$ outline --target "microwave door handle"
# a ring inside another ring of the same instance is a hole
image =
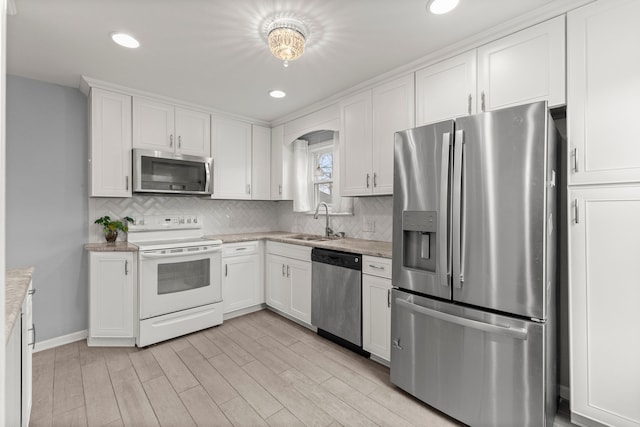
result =
[[[212,171],[214,160],[210,161],[212,162],[205,162],[205,177],[206,181],[205,186],[205,191],[210,193],[213,194],[212,175]]]
[[[166,253],[146,252],[144,251],[140,252],[140,258],[166,258],[179,257],[191,255],[199,255],[217,252],[222,249],[219,247],[214,247],[205,250],[191,251],[184,251],[172,253]]]
[[[440,214],[438,220],[438,233],[440,237],[438,239],[440,266],[439,265],[440,275],[440,282],[442,286],[449,287],[449,278],[451,274],[451,263],[447,248],[448,201],[449,173],[449,156],[450,140],[451,136],[450,132],[443,133],[442,142],[440,193],[440,200],[439,205]]]

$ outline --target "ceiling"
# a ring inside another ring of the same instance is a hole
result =
[[[268,122],[294,113],[302,108],[355,86],[359,83],[428,55],[438,50],[526,13],[570,2],[565,0],[461,0],[458,8],[449,14],[438,16],[426,13],[426,0],[95,0],[16,0],[17,14],[7,18],[7,73],[78,88],[81,75]],[[274,16],[294,14],[308,25],[310,33],[305,54],[287,68],[269,52],[264,33],[265,26]],[[128,49],[115,45],[109,37],[113,31],[123,31],[134,35],[141,43],[140,49]],[[268,91],[275,88],[287,91],[285,99],[270,99]]]

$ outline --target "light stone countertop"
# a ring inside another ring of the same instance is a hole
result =
[[[209,238],[221,239],[224,243],[232,243],[259,240],[268,240],[286,243],[334,250],[366,255],[388,258],[392,258],[392,243],[388,242],[349,238],[337,239],[322,241],[293,239],[288,236],[314,236],[303,233],[285,232],[279,231],[277,232],[264,232],[216,235],[206,236]]]
[[[21,268],[7,269],[6,274],[5,312],[5,345],[8,340],[20,312],[28,288],[31,281],[34,267]]]
[[[234,243],[261,240],[268,240],[280,242],[347,252],[358,254],[382,257],[387,258],[391,258],[392,254],[392,246],[391,242],[349,238],[326,240],[306,240],[294,239],[289,236],[296,236],[323,237],[302,233],[276,231],[274,232],[260,232],[208,235],[207,238],[215,239],[219,239],[226,243]],[[88,251],[105,252],[137,252],[138,248],[136,245],[128,242],[119,241],[115,243],[89,243],[84,245],[84,249]]]
[[[139,250],[138,246],[128,242],[122,241],[118,241],[114,243],[101,242],[103,243],[88,243],[84,245],[84,249],[88,251],[101,252],[136,252]]]

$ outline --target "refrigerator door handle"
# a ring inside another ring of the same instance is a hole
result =
[[[452,270],[453,286],[460,289],[464,280],[463,267],[463,246],[461,214],[462,192],[462,168],[464,140],[464,130],[458,130],[455,132],[454,147],[454,169],[452,196],[452,230],[451,234],[452,258]]]
[[[400,298],[396,298],[395,303],[399,306],[403,307],[417,313],[425,315],[436,319],[455,324],[460,326],[483,331],[494,334],[508,336],[517,339],[526,340],[528,334],[526,329],[492,324],[453,315],[412,303]]]
[[[449,175],[449,155],[451,134],[447,132],[443,134],[441,165],[440,207],[440,216],[438,219],[439,251],[439,255],[440,264],[439,269],[441,273],[440,280],[441,285],[445,287],[449,287],[449,278],[451,275],[451,260],[447,248],[447,235],[448,201]]]

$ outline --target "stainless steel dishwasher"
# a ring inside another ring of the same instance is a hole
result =
[[[362,350],[362,302],[361,255],[354,254],[318,248],[314,248],[311,253],[312,267],[312,300],[311,323],[318,328],[318,334],[361,354],[368,355],[368,353]]]

